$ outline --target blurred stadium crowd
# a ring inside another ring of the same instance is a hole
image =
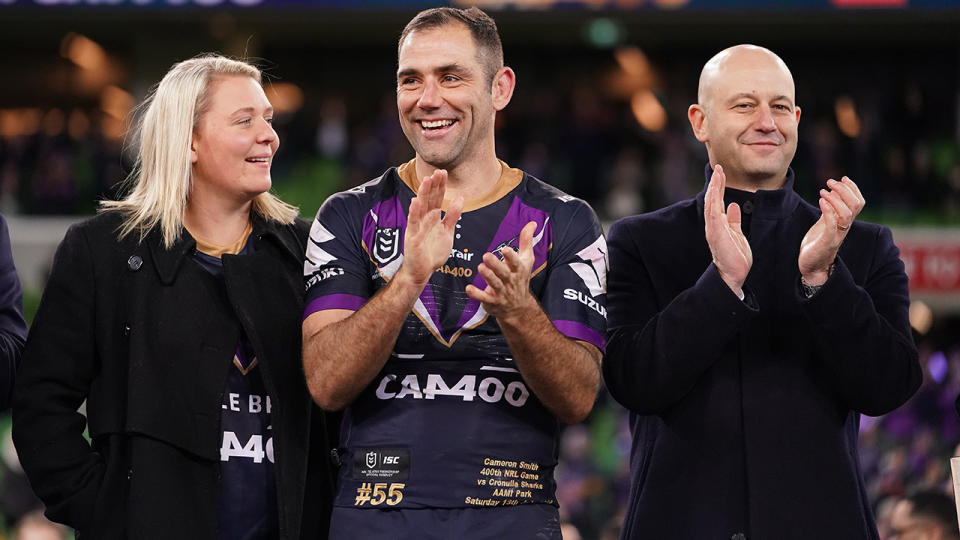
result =
[[[704,185],[705,150],[693,137],[686,119],[686,107],[695,101],[697,75],[704,60],[730,37],[685,47],[642,47],[625,43],[603,47],[524,47],[518,33],[503,25],[507,62],[518,72],[519,84],[512,104],[498,117],[498,153],[505,161],[590,202],[604,221],[655,209],[696,194]],[[794,69],[801,115],[796,187],[809,201],[827,179],[849,174],[862,188],[868,203],[863,218],[895,227],[909,225],[960,226],[960,150],[957,48],[928,53],[921,63],[916,50],[876,50],[867,44],[847,49],[842,58],[831,54],[830,46],[787,40],[769,45]],[[123,135],[132,108],[144,95],[143,81],[159,78],[131,67],[138,60],[78,34],[64,35],[59,55],[39,60],[64,73],[58,84],[96,90],[61,94],[31,104],[18,95],[0,102],[0,211],[7,215],[90,215],[98,198],[115,196],[130,165]],[[263,44],[256,52],[275,81],[268,93],[278,110],[276,124],[282,143],[273,172],[275,190],[310,218],[328,194],[357,185],[414,156],[398,125],[392,82],[393,49],[388,38],[384,48],[357,53],[379,56],[372,62],[330,54],[314,59],[322,68],[297,56],[297,44]],[[894,500],[917,488],[933,488],[952,493],[948,457],[957,455],[960,427],[952,404],[960,392],[960,337],[955,309],[951,324],[918,338],[926,377],[920,391],[902,408],[881,418],[862,418],[860,461],[882,530]],[[628,491],[629,436],[625,411],[603,393],[588,422],[566,428],[557,475],[562,516],[585,538],[616,539]],[[7,537],[30,539],[62,537],[67,532],[34,527],[36,506],[6,435],[0,461],[0,514],[8,526],[21,522],[21,532]],[[93,84],[83,77],[93,57],[114,66]],[[179,57],[154,62],[159,73]]]
[[[696,57],[654,62],[639,47],[621,46],[611,53],[578,56],[574,64],[553,60],[557,65],[525,56],[512,63],[521,78],[512,105],[498,117],[498,152],[506,161],[587,200],[606,221],[661,207],[690,196],[702,188],[705,150],[693,137],[686,119],[686,106],[694,102],[698,65]],[[910,66],[911,58],[885,64],[884,81],[878,81],[869,71],[881,66],[868,63],[853,75],[844,65],[821,65],[816,54],[790,58],[798,84],[798,102],[803,110],[798,156],[794,163],[800,192],[810,197],[830,178],[848,175],[856,180],[867,198],[866,218],[892,225],[917,224],[960,225],[960,150],[957,142],[956,65],[937,70]],[[127,90],[109,83],[95,100],[76,98],[64,106],[0,108],[0,209],[8,214],[92,214],[97,198],[115,194],[129,167],[124,134],[135,99]],[[269,93],[280,111],[276,121],[282,144],[274,170],[275,190],[300,205],[304,215],[309,218],[328,194],[356,185],[413,156],[398,126],[389,70],[378,74],[374,92],[359,96],[328,81],[319,86],[290,83],[282,61],[266,71],[277,79]],[[823,76],[831,80],[826,89],[821,88]]]

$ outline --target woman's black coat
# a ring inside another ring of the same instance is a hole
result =
[[[224,285],[190,259],[196,243],[185,230],[179,243],[165,250],[155,229],[140,243],[136,233],[117,241],[119,215],[111,211],[71,227],[57,252],[51,274],[31,330],[15,390],[13,436],[23,467],[51,519],[75,527],[83,539],[217,539],[221,403],[231,362],[242,328],[256,352],[271,401],[280,539],[326,538],[331,504],[330,436],[324,415],[313,404],[306,387],[301,365],[302,269],[307,226],[302,220],[292,227],[254,218],[253,255],[223,255]],[[92,443],[83,437],[86,423]],[[86,417],[79,411],[86,399]]]

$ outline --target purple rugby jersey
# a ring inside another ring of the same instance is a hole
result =
[[[363,508],[400,508],[496,506],[536,503],[555,504],[553,472],[557,459],[559,423],[529,390],[513,363],[510,350],[495,320],[464,291],[468,283],[482,289],[487,285],[476,269],[485,253],[517,248],[520,231],[530,221],[537,222],[533,247],[535,258],[531,290],[560,333],[604,349],[606,268],[606,246],[598,220],[587,204],[503,163],[503,174],[488,196],[466,203],[449,258],[434,274],[408,316],[386,366],[345,412],[341,441],[344,448],[336,505]],[[402,263],[406,212],[418,186],[412,161],[362,186],[334,195],[325,202],[313,224],[305,261],[306,315],[325,309],[358,309],[393,277]]]

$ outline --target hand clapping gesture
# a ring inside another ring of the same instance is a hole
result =
[[[752,265],[752,250],[741,228],[741,211],[737,203],[731,203],[724,213],[724,203],[723,198],[726,180],[722,165],[716,164],[705,195],[704,213],[705,223],[705,235],[712,255],[713,261],[721,277],[734,293],[741,294],[743,284]]]
[[[822,212],[820,219],[811,227],[802,240],[798,260],[799,269],[804,281],[808,285],[822,285],[829,276],[829,270],[850,227],[865,205],[865,201],[856,184],[845,175],[840,182],[832,179],[827,181],[827,189],[820,189],[819,206]]]
[[[452,202],[445,215],[441,218],[448,171],[438,169],[429,177],[425,178],[419,188],[417,196],[410,203],[407,226],[404,237],[404,260],[400,270],[412,278],[414,282],[422,286],[426,284],[435,270],[449,258],[453,243],[456,224],[460,217],[463,205],[463,198],[459,197]]]
[[[529,286],[534,260],[532,237],[536,228],[536,222],[528,222],[519,235],[519,252],[507,247],[502,250],[503,261],[492,253],[484,253],[483,263],[478,266],[478,271],[488,283],[483,291],[472,285],[466,286],[466,292],[470,298],[481,302],[486,311],[500,321],[513,316],[522,317],[526,308],[538,306],[536,300],[530,292]]]

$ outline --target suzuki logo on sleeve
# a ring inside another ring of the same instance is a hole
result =
[[[400,228],[396,227],[392,228],[378,228],[374,237],[373,256],[375,261],[381,265],[386,265],[398,257],[400,253]]]
[[[377,466],[378,456],[377,452],[373,451],[366,453],[366,460],[365,462],[368,468],[373,468]]]

